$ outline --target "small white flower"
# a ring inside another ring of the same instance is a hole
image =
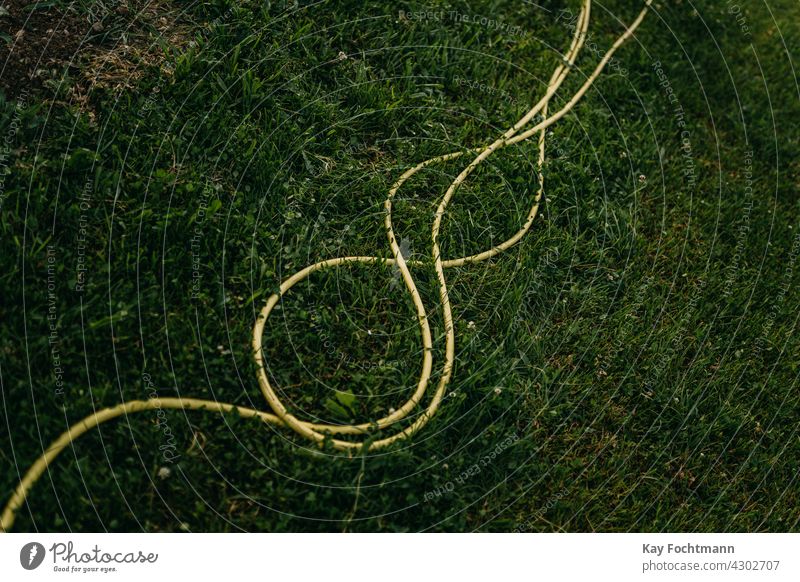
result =
[[[467,325],[468,328],[470,329],[474,329],[475,327],[475,322],[473,321],[469,321]]]
[[[500,387],[496,387],[494,388],[494,392],[496,395],[500,395],[502,392],[502,388]]]
[[[172,472],[170,468],[165,466],[161,466],[158,471],[157,474],[160,479],[166,479],[171,476]]]
[[[644,174],[640,174],[638,177],[638,179],[640,183],[644,183],[646,181],[646,177]]]

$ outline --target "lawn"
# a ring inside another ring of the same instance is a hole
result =
[[[386,449],[343,454],[254,419],[205,411],[150,410],[112,421],[78,439],[46,471],[17,515],[16,531],[797,531],[800,527],[800,334],[800,93],[795,62],[800,54],[800,5],[794,0],[659,1],[576,107],[547,131],[543,205],[530,233],[517,245],[491,260],[446,270],[456,338],[454,374],[439,411],[419,433]],[[250,342],[255,317],[283,279],[317,261],[348,255],[391,256],[383,224],[386,193],[402,172],[429,157],[486,145],[512,125],[537,101],[569,44],[580,2],[485,0],[439,2],[78,0],[29,4],[14,0],[1,18],[0,181],[0,489],[3,505],[26,470],[59,433],[97,409],[144,398],[195,397],[268,411],[258,386]],[[413,305],[395,265],[349,265],[317,273],[290,291],[267,323],[263,342],[269,377],[296,415],[326,422],[362,422],[386,416],[410,397],[418,381],[423,351]],[[477,253],[504,241],[522,225],[539,186],[536,139],[497,151],[457,192],[444,218],[439,243],[446,259]],[[434,213],[444,191],[467,163],[465,156],[421,171],[399,193],[392,213],[403,254],[426,263],[411,269],[431,317],[435,383],[441,373],[445,333],[430,252]],[[549,109],[556,112],[578,89],[644,2],[610,0],[594,3],[588,42]]]

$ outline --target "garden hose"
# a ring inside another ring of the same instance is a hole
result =
[[[591,0],[584,0],[576,23],[571,45],[550,78],[545,94],[521,119],[488,146],[450,153],[426,160],[405,171],[391,187],[385,202],[385,226],[392,257],[352,256],[333,258],[312,264],[284,280],[277,292],[270,296],[257,318],[253,329],[252,346],[260,389],[272,413],[215,401],[192,398],[156,398],[130,401],[97,411],[73,425],[53,442],[29,469],[18,485],[0,517],[0,531],[9,531],[13,524],[16,512],[26,501],[28,493],[56,456],[83,434],[114,418],[142,411],[166,409],[211,411],[223,413],[235,412],[242,417],[258,419],[272,425],[286,427],[320,445],[329,443],[334,449],[351,453],[380,449],[410,436],[427,424],[437,411],[452,375],[455,356],[455,338],[452,313],[444,270],[489,259],[501,253],[518,242],[531,228],[537,215],[544,189],[542,168],[545,158],[545,131],[570,111],[596,80],[617,49],[632,36],[644,18],[653,0],[647,0],[639,15],[609,49],[572,98],[557,112],[548,116],[548,104],[571,70],[586,39],[590,18]],[[415,391],[406,403],[377,421],[352,425],[319,424],[300,420],[286,409],[267,377],[262,346],[264,327],[269,315],[289,290],[315,272],[355,263],[393,265],[398,269],[415,308],[423,346],[422,369]],[[511,237],[497,246],[473,255],[446,260],[442,258],[438,240],[445,211],[458,188],[481,163],[499,149],[527,140],[538,132],[538,188],[531,208],[522,227]],[[392,220],[392,205],[394,197],[407,180],[424,168],[460,157],[468,151],[477,154],[452,182],[439,203],[431,231],[431,256],[438,281],[445,334],[445,352],[439,381],[426,408],[403,430],[379,439],[374,438],[377,429],[384,429],[404,419],[419,406],[427,392],[433,367],[433,342],[426,309],[411,273],[411,267],[420,267],[431,263],[404,258],[395,236]],[[520,133],[538,114],[542,120]],[[359,435],[362,440],[346,440],[337,436]]]

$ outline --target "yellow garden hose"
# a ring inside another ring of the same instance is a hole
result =
[[[455,338],[452,313],[444,269],[481,261],[495,256],[517,243],[530,229],[537,215],[543,192],[542,168],[545,158],[545,131],[570,111],[598,77],[617,49],[631,37],[642,21],[652,1],[648,0],[639,15],[614,43],[572,98],[557,112],[548,117],[548,105],[570,71],[585,41],[590,19],[591,0],[584,0],[576,23],[574,35],[563,62],[553,72],[544,95],[516,124],[487,146],[470,150],[478,155],[455,178],[439,203],[431,231],[432,258],[438,281],[445,333],[445,351],[440,380],[426,408],[404,429],[389,436],[375,440],[369,439],[376,429],[384,429],[404,419],[420,405],[427,391],[433,367],[433,342],[426,309],[409,268],[424,266],[424,261],[405,259],[396,240],[392,220],[392,205],[395,195],[407,180],[425,167],[461,157],[465,151],[453,152],[421,162],[403,173],[390,189],[385,204],[385,227],[393,258],[354,256],[333,258],[310,265],[283,281],[278,292],[270,296],[257,318],[253,329],[252,344],[259,386],[272,412],[266,412],[215,401],[190,398],[159,398],[131,401],[97,411],[72,426],[54,441],[29,469],[18,485],[0,517],[0,531],[9,531],[13,524],[16,512],[27,499],[28,492],[57,455],[84,433],[111,419],[140,411],[166,409],[214,411],[224,413],[235,412],[246,418],[256,418],[273,425],[287,427],[315,443],[329,442],[337,451],[377,450],[412,435],[429,421],[438,409],[452,374],[455,355]],[[422,369],[416,389],[408,401],[390,414],[376,421],[354,425],[317,424],[298,419],[286,409],[268,379],[265,368],[262,340],[265,323],[274,308],[291,288],[315,272],[351,263],[395,265],[399,270],[406,288],[414,303],[423,345]],[[539,186],[524,224],[512,237],[492,248],[474,255],[444,260],[441,256],[438,240],[444,214],[457,189],[475,169],[495,151],[528,139],[538,133],[538,172]],[[519,133],[539,113],[543,121]],[[362,440],[347,440],[335,437],[359,435]]]

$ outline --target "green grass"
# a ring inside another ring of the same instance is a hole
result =
[[[455,375],[438,416],[411,440],[380,453],[351,458],[313,448],[290,433],[235,417],[195,412],[143,413],[104,425],[68,449],[42,478],[16,520],[16,530],[279,531],[794,531],[798,529],[800,433],[798,310],[800,96],[793,66],[800,46],[800,9],[790,0],[744,8],[748,36],[725,2],[661,3],[573,112],[551,129],[545,173],[547,203],[530,236],[488,263],[447,270],[458,336]],[[74,75],[49,93],[1,102],[0,123],[9,159],[0,218],[0,376],[4,422],[0,435],[2,502],[44,445],[95,408],[147,397],[152,385],[160,396],[194,396],[264,409],[248,347],[254,316],[280,280],[312,262],[345,254],[388,255],[381,210],[389,186],[403,169],[434,155],[485,143],[519,118],[538,97],[572,32],[555,16],[561,4],[477,1],[434,4],[444,18],[400,19],[398,11],[423,11],[422,3],[326,2],[291,10],[281,2],[221,1],[180,5],[172,15],[187,27],[183,44],[163,45],[162,58],[140,65],[132,89],[96,89],[82,106],[70,98]],[[411,304],[391,267],[350,266],[315,275],[292,291],[266,327],[269,372],[293,408],[330,421],[374,418],[405,401],[416,383],[422,355]],[[442,247],[446,258],[477,252],[508,237],[521,224],[537,187],[534,142],[493,155],[458,193],[443,224]],[[416,256],[428,257],[433,208],[464,162],[455,161],[424,171],[407,185],[394,209],[399,236]],[[633,3],[614,0],[594,7],[591,41],[604,51],[639,10]],[[434,275],[425,267],[414,272],[434,323],[435,363],[443,361],[443,335]],[[564,104],[601,57],[588,47],[550,110]],[[491,17],[507,27],[455,21],[450,12]],[[111,21],[106,46],[113,47],[125,25]],[[63,389],[55,385],[53,347],[63,371]],[[689,141],[684,148],[675,106],[680,106]],[[179,457],[170,465],[161,454],[172,442]],[[48,248],[52,248],[51,290],[48,298]]]

